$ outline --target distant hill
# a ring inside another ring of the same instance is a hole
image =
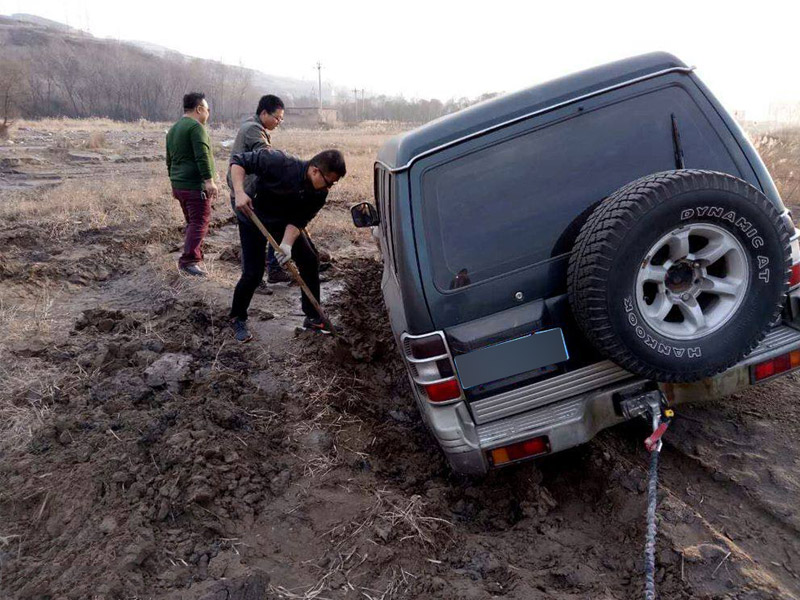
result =
[[[118,119],[170,120],[180,113],[180,99],[186,91],[199,90],[205,92],[211,104],[213,119],[234,121],[251,112],[261,94],[270,93],[280,95],[289,105],[308,103],[314,83],[297,79],[276,76],[245,68],[187,56],[157,44],[102,39],[55,21],[27,14],[16,14],[11,16],[0,16],[0,66],[10,64],[25,71],[25,102],[19,102],[21,112],[28,117],[66,116],[71,117],[103,116]]]
[[[77,34],[81,34],[80,30],[75,29],[65,24],[55,21],[34,15],[20,13],[12,14],[9,18],[20,23],[24,23],[55,30]]]

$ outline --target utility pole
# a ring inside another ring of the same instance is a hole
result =
[[[319,105],[320,111],[322,108],[322,96],[321,75],[321,71],[322,67],[321,62],[317,61],[316,68],[318,71],[318,85],[319,101]]]
[[[358,98],[358,91],[355,87],[352,91],[353,91],[354,97],[354,117],[356,121],[359,121]]]
[[[365,118],[366,109],[365,102],[364,93],[365,91],[362,87],[361,92],[362,99],[361,97],[362,102],[361,107],[362,105],[362,119]]]

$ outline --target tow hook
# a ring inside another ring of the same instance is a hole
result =
[[[658,457],[662,447],[661,439],[674,416],[674,412],[668,408],[665,396],[659,391],[652,391],[637,397],[624,400],[620,403],[620,408],[624,416],[629,419],[640,417],[650,420],[652,427],[652,434],[645,439],[645,447],[650,453],[650,466],[648,480],[647,526],[645,548],[645,600],[655,600],[655,551],[656,541],[657,475]]]

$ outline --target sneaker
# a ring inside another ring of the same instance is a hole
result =
[[[265,295],[273,295],[273,290],[269,288],[266,281],[262,280],[259,284],[254,293]]]
[[[318,273],[322,273],[329,270],[332,266],[332,263],[327,261],[321,261],[319,264]]]
[[[231,327],[233,328],[236,340],[243,343],[248,342],[253,339],[252,335],[249,331],[247,327],[246,321],[239,319],[233,319],[231,322]]]
[[[206,277],[207,273],[204,269],[197,264],[192,264],[178,268],[180,272],[189,275],[199,277]]]
[[[285,270],[281,268],[282,269],[269,270],[267,278],[267,282],[270,284],[282,283],[287,282],[292,280],[291,276]]]
[[[324,334],[331,334],[332,332],[330,328],[322,319],[318,318],[314,318],[306,317],[303,323],[303,328],[307,330],[315,331]]]

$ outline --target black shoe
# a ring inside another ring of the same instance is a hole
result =
[[[319,263],[318,273],[322,273],[329,270],[332,266],[332,262],[330,262],[323,261]]]
[[[309,330],[324,334],[331,334],[332,332],[331,328],[320,318],[315,318],[305,317],[303,324],[303,329]]]
[[[207,272],[197,264],[192,264],[183,267],[179,267],[179,272],[189,275],[199,277],[207,277]]]
[[[243,343],[248,342],[253,339],[252,335],[249,331],[247,327],[246,321],[239,319],[233,319],[231,322],[231,326],[234,331],[236,340]]]
[[[267,282],[270,284],[282,283],[287,282],[292,280],[291,276],[287,272],[281,268],[277,269],[268,271]]]

